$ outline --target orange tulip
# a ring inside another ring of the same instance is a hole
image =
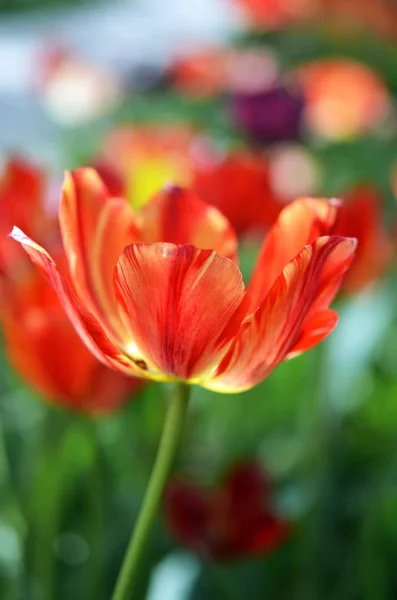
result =
[[[136,215],[123,199],[109,198],[106,188],[94,170],[81,168],[66,177],[60,211],[60,223],[70,276],[62,275],[49,253],[15,227],[11,237],[22,244],[35,264],[47,274],[74,326],[94,354],[107,365],[128,374],[161,381],[185,381],[222,392],[236,392],[251,388],[262,380],[282,361],[311,348],[327,336],[337,322],[337,315],[329,306],[354,256],[355,240],[326,235],[333,226],[338,210],[337,204],[319,200],[300,200],[285,208],[264,242],[247,291],[236,262],[236,237],[227,220],[214,208],[202,202],[191,192],[175,187],[165,188]]]
[[[343,282],[343,290],[349,293],[357,292],[371,283],[384,273],[391,255],[391,244],[382,225],[382,200],[378,192],[372,186],[361,186],[352,190],[343,197],[345,201],[340,211],[333,233],[337,235],[351,235],[357,238],[358,244],[356,258],[349,272]]]
[[[245,461],[233,466],[223,483],[215,489],[200,487],[188,481],[176,479],[170,482],[166,490],[164,502],[165,513],[170,530],[179,541],[206,559],[212,559],[221,561],[266,554],[276,549],[287,537],[291,527],[277,515],[271,501],[271,490],[266,476],[255,462]]]
[[[1,216],[0,257],[0,320],[4,335],[6,355],[12,365],[28,384],[45,397],[67,407],[94,413],[115,409],[127,400],[141,385],[141,380],[128,378],[107,368],[97,361],[78,336],[66,315],[55,293],[37,270],[33,268],[25,253],[15,252],[20,249],[6,235],[4,228],[9,229],[12,220],[25,227],[29,232],[50,245],[60,264],[65,263],[57,225],[46,214],[44,208],[45,184],[43,174],[29,163],[14,159],[10,162],[0,183],[0,212]]]
[[[350,139],[373,129],[383,121],[390,107],[390,99],[385,84],[378,76],[365,65],[348,59],[323,59],[301,68],[298,73],[298,79],[303,88],[305,99],[305,116],[308,127],[316,134],[327,139],[336,140]]]

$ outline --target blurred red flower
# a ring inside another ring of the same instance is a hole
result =
[[[211,97],[227,92],[252,93],[256,91],[270,90],[278,85],[280,74],[280,66],[275,54],[271,50],[260,47],[255,48],[229,48],[209,49],[177,58],[171,67],[169,74],[172,85],[183,94],[194,97]]]
[[[52,220],[45,211],[44,202],[46,183],[43,173],[31,164],[14,158],[9,163],[0,182],[0,318],[4,337],[6,355],[12,365],[25,381],[46,398],[67,407],[88,412],[96,413],[115,409],[125,402],[143,384],[140,380],[128,378],[109,369],[97,360],[81,341],[60,304],[56,294],[37,270],[33,268],[26,256],[7,235],[13,222],[25,227],[30,233],[51,247],[63,272],[67,270],[59,234],[57,222]]]
[[[164,511],[170,531],[179,542],[205,558],[221,561],[269,553],[278,547],[288,536],[291,526],[277,515],[272,502],[269,481],[258,465],[250,461],[245,461],[234,466],[219,486],[215,488],[200,487],[188,481],[175,479],[168,484],[164,498]]]
[[[276,196],[271,186],[268,162],[263,155],[241,151],[232,153],[223,158],[198,162],[194,165],[191,185],[201,198],[221,211],[228,219],[238,234],[249,232],[258,232],[263,234],[276,219],[283,206],[281,199]]]
[[[14,223],[18,223],[29,235],[45,242],[46,233],[56,226],[52,221],[50,216],[45,212],[43,205],[46,187],[46,180],[43,172],[26,161],[15,157],[9,160],[0,179],[0,272],[6,272],[14,278],[18,272],[18,268],[26,268],[27,262],[23,252],[9,239],[8,234]]]
[[[22,244],[35,264],[47,274],[74,326],[93,353],[106,364],[124,373],[162,381],[182,380],[222,392],[244,391],[259,383],[282,361],[309,349],[325,338],[335,326],[338,316],[329,307],[354,256],[355,240],[326,235],[334,225],[338,210],[337,204],[315,199],[305,199],[292,203],[284,209],[263,243],[248,289],[244,287],[241,273],[236,264],[237,250],[235,233],[225,217],[214,208],[198,199],[193,192],[176,187],[166,187],[135,214],[125,199],[109,198],[108,190],[93,169],[80,169],[66,176],[60,212],[60,223],[70,275],[63,277],[49,253],[15,227],[13,238]]]
[[[343,196],[344,202],[332,233],[336,235],[349,235],[357,238],[358,242],[355,261],[344,279],[342,287],[345,292],[354,293],[359,291],[380,277],[387,267],[391,254],[392,247],[391,242],[382,225],[382,197],[374,187],[367,185],[356,187]]]

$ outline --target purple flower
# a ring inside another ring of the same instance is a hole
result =
[[[234,94],[232,98],[232,112],[236,125],[249,136],[261,143],[274,143],[299,139],[304,103],[302,95],[298,91],[280,87],[268,90],[251,92],[239,92]]]

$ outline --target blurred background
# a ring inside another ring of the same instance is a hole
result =
[[[1,600],[109,599],[154,459],[164,417],[166,388],[127,381],[99,366],[78,340],[53,296],[6,236],[14,224],[57,247],[56,213],[64,170],[83,165],[95,166],[114,195],[124,195],[138,210],[159,187],[170,181],[190,186],[227,216],[239,234],[241,268],[248,279],[262,238],[284,206],[301,195],[336,197],[344,200],[336,232],[359,239],[358,256],[334,304],[341,318],[337,328],[323,344],[280,367],[252,391],[228,396],[194,388],[183,441],[141,572],[136,600],[237,600],[241,598],[289,600],[393,600],[397,595],[397,282],[395,265],[397,218],[397,1],[389,0],[241,0],[132,0],[65,2],[59,0],[0,0],[0,145],[2,172],[0,183],[0,316],[2,335],[0,370],[0,596]]]

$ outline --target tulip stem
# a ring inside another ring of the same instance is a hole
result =
[[[131,600],[141,557],[145,549],[158,509],[166,482],[175,456],[185,417],[190,393],[190,386],[183,383],[177,383],[174,388],[174,392],[171,397],[155,461],[146,492],[135,526],[116,584],[112,600]]]

